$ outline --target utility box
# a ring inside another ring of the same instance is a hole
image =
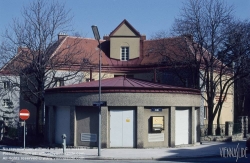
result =
[[[160,131],[164,130],[164,117],[162,116],[153,116],[152,119],[152,130],[155,131]]]

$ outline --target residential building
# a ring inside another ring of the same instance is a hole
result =
[[[109,35],[105,35],[100,41],[101,45],[100,48],[96,40],[87,38],[78,38],[78,45],[72,50],[77,51],[83,51],[75,59],[73,64],[77,67],[84,63],[85,65],[77,78],[69,80],[65,80],[63,75],[65,71],[62,67],[58,69],[54,78],[54,85],[51,85],[51,89],[46,90],[45,101],[45,106],[46,138],[49,143],[60,143],[60,135],[64,133],[68,134],[67,141],[72,145],[96,146],[97,131],[96,130],[97,118],[97,110],[93,103],[94,101],[98,101],[97,94],[98,87],[97,83],[98,77],[99,47],[101,50],[101,57],[102,69],[101,76],[103,87],[102,99],[107,102],[107,106],[102,107],[103,123],[102,133],[104,134],[102,141],[104,147],[162,147],[179,145],[184,144],[193,144],[199,141],[199,125],[204,124],[204,119],[207,115],[202,106],[206,105],[202,99],[200,91],[194,88],[199,82],[199,77],[193,79],[186,67],[179,69],[186,81],[182,81],[173,73],[173,68],[168,59],[166,53],[176,54],[181,56],[179,60],[187,59],[187,50],[191,50],[187,43],[188,36],[182,36],[164,39],[163,40],[171,44],[163,44],[164,50],[164,55],[156,48],[161,40],[147,40],[145,35],[141,35],[127,20],[123,20]],[[52,55],[61,49],[69,47],[75,43],[76,37],[64,35],[59,35],[58,40],[58,45],[52,53]],[[225,103],[226,107],[221,114],[223,124],[226,121],[233,121],[232,117],[228,117],[225,113],[231,111],[233,103],[233,97],[230,96]],[[26,108],[30,110],[31,116],[27,123],[34,123],[37,114],[33,106],[21,99],[20,108]],[[125,140],[119,140],[115,137],[118,133],[126,136],[126,132],[130,133],[129,145],[120,144]],[[164,121],[154,127],[153,121]],[[131,126],[123,126],[123,121],[127,123],[125,123]],[[66,56],[67,52],[65,51],[61,56]],[[128,127],[129,130],[119,131]],[[117,131],[112,130],[113,126]],[[117,140],[113,145],[112,143]]]

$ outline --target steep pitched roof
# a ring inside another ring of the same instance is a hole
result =
[[[141,36],[139,32],[125,19],[110,33],[110,36],[113,36],[118,29],[122,27],[121,26],[125,24],[136,36]]]
[[[2,67],[1,66],[0,73],[2,75],[18,75],[18,71],[15,70],[17,67],[20,71],[20,69],[25,68],[28,62],[29,62],[26,58],[25,56],[28,56],[30,52],[30,50],[26,48],[18,48],[18,53],[12,58]]]
[[[5,75],[9,74],[10,75],[20,75],[20,73],[24,73],[24,69],[28,70],[28,69],[33,67],[34,69],[34,62],[38,60],[39,56],[42,56],[39,54],[45,54],[39,59],[43,58],[45,60],[49,59],[53,59],[52,54],[56,53],[57,49],[62,43],[63,39],[59,39],[59,40],[53,43],[53,44],[43,51],[41,51],[39,52],[40,49],[35,49],[36,47],[33,49],[26,47],[18,47],[17,52],[17,54],[10,59],[0,70],[0,74]],[[46,51],[45,53],[43,52]]]
[[[108,92],[131,92],[146,93],[144,92],[151,93],[172,93],[191,94],[200,94],[200,91],[196,89],[186,88],[182,87],[178,87],[167,85],[141,80],[138,79],[128,78],[124,76],[119,76],[121,77],[118,77],[106,79],[101,80],[101,88],[103,93]],[[90,82],[85,82],[83,83],[66,86],[54,88],[47,89],[45,93],[67,92],[98,92],[99,90],[99,81],[92,81]]]

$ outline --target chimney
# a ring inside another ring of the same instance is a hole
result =
[[[108,35],[104,35],[103,38],[103,40],[107,40],[106,41],[110,40],[110,37]]]
[[[28,48],[26,47],[18,47],[17,49],[17,53],[23,52],[24,51],[28,51]]]
[[[146,40],[146,35],[143,34],[143,36],[142,34],[140,39],[142,40]]]
[[[193,37],[192,34],[184,34],[183,36],[188,39],[192,41],[193,41]]]
[[[58,35],[58,40],[60,40],[66,37],[68,35],[66,33],[62,32],[61,31]]]

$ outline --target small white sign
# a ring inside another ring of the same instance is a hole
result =
[[[81,141],[90,142],[97,142],[97,134],[85,133],[81,133]]]

